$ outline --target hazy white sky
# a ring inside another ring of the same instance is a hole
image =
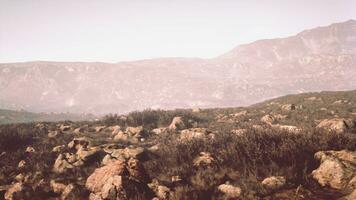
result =
[[[11,62],[41,60],[64,61],[97,61],[112,62],[161,57],[194,57],[211,58],[226,52],[239,44],[251,42],[259,39],[281,37],[292,35],[306,29],[356,18],[356,0],[213,0],[49,0],[0,0],[0,62]]]

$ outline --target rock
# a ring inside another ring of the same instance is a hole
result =
[[[76,185],[71,183],[72,184],[68,184],[64,189],[61,196],[61,200],[75,200],[84,199],[82,193],[83,195],[83,192],[81,188]]]
[[[84,128],[80,127],[79,127],[75,129],[74,129],[73,133],[78,134],[83,133],[84,132]]]
[[[210,153],[204,152],[200,152],[200,155],[196,158],[195,158],[193,162],[194,166],[198,167],[205,166],[210,166],[215,163],[215,160]]]
[[[340,133],[344,132],[348,129],[352,128],[356,126],[354,121],[350,120],[348,120],[340,118],[335,118],[333,119],[326,119],[321,121],[317,126],[317,128],[327,129],[327,130],[331,131],[335,131],[336,133]]]
[[[286,179],[282,176],[270,176],[272,177],[265,178],[262,182],[263,187],[269,190],[274,191],[278,190],[284,187],[286,183]]]
[[[152,130],[151,129],[151,133],[158,135],[159,135],[167,131],[167,128],[156,128]]]
[[[65,190],[66,186],[65,184],[56,182],[55,180],[51,180],[50,183],[51,190],[55,193],[60,194]]]
[[[35,149],[33,147],[29,146],[28,146],[25,151],[27,153],[34,153],[35,151]]]
[[[247,111],[245,110],[243,111],[242,111],[235,113],[229,115],[234,118],[238,118],[246,115],[247,113]]]
[[[33,193],[34,193],[31,187],[23,183],[15,183],[7,190],[4,196],[4,199],[7,200],[21,200],[32,199],[33,197]]]
[[[18,168],[20,169],[24,169],[22,168],[26,167],[26,161],[25,160],[21,160],[18,164]]]
[[[68,142],[68,147],[71,149],[77,149],[77,150],[81,148],[86,148],[89,144],[90,143],[89,140],[83,137],[79,138],[74,138],[69,144]]]
[[[295,126],[287,125],[282,125],[276,124],[278,125],[272,125],[272,127],[278,129],[292,133],[300,133],[302,130]]]
[[[160,149],[160,145],[158,144],[156,144],[152,146],[147,149],[148,151],[152,152],[156,152]]]
[[[77,154],[76,152],[78,158],[84,161],[87,161],[88,160],[99,153],[101,150],[101,148],[97,147],[92,147],[90,148],[80,148],[77,152]]]
[[[157,192],[156,194],[159,199],[169,199],[170,191],[170,189],[168,187],[161,185],[157,187]]]
[[[54,138],[60,135],[61,133],[62,135],[62,132],[57,130],[53,131],[49,131],[48,134],[49,139],[50,138]]]
[[[115,140],[113,141],[118,141],[129,142],[136,143],[138,142],[138,138],[131,136],[128,134],[122,131],[119,131],[115,136],[113,139]]]
[[[144,154],[145,150],[144,148],[140,147],[135,148],[129,147],[124,148],[126,149],[118,149],[114,150],[111,156],[118,159],[123,159],[138,158],[142,156]]]
[[[92,192],[96,193],[100,193],[105,184],[106,184],[111,177],[124,175],[128,175],[128,171],[126,167],[125,161],[121,160],[117,160],[114,162],[112,162],[107,165],[97,169],[87,178],[86,184],[86,188]]]
[[[203,138],[205,137],[207,133],[207,129],[203,128],[192,128],[190,129],[186,129],[181,131],[180,134],[180,139],[183,140],[190,140],[199,138]]]
[[[102,160],[101,164],[104,165],[106,165],[112,162],[117,160],[117,159],[113,157],[109,154],[107,154],[107,156],[106,154]]]
[[[113,153],[113,151],[117,149],[122,148],[120,145],[116,144],[107,144],[103,146],[104,153],[105,152],[109,154]]]
[[[72,126],[61,124],[59,128],[61,131],[70,131],[71,127]]]
[[[57,173],[61,173],[65,172],[69,169],[75,168],[74,167],[74,166],[68,162],[64,154],[59,154],[56,160],[55,161],[53,168],[53,171]]]
[[[136,161],[128,161],[136,163],[136,164],[129,163],[131,164],[126,165],[125,161],[121,160],[116,160],[118,161],[112,162],[107,165],[97,169],[89,176],[86,182],[86,186],[88,190],[92,192],[89,197],[89,199],[107,200],[126,199],[135,199],[134,197],[138,194],[145,196],[150,197],[149,192],[147,185],[138,181],[136,176],[139,174],[130,174],[137,169]],[[134,169],[130,167],[135,167]]]
[[[130,136],[141,137],[141,135],[143,131],[143,126],[140,126],[136,127],[127,127],[125,132]]]
[[[230,185],[229,183],[224,183],[226,184],[222,184],[218,186],[218,190],[224,194],[227,198],[236,198],[240,197],[240,196],[242,192],[241,188],[237,186]]]
[[[95,128],[95,132],[99,132],[103,131],[106,127],[107,126],[96,126]]]
[[[312,178],[318,182],[320,186],[334,189],[339,191],[344,194],[349,194],[356,189],[356,151],[351,151],[343,150],[341,151],[321,151],[317,152],[314,156],[317,160],[320,160],[320,165],[317,169],[312,172]]]
[[[106,128],[107,130],[111,132],[112,135],[116,135],[120,130],[121,132],[121,127],[118,125],[114,125],[116,126],[110,126]]]
[[[143,166],[140,162],[140,161],[134,158],[130,158],[127,163],[127,168],[129,172],[130,176],[130,178],[134,179],[139,182],[146,182],[150,179],[149,178]]]
[[[171,182],[174,183],[182,181],[182,178],[178,175],[174,176],[171,177]]]
[[[185,125],[183,121],[182,117],[174,117],[171,123],[168,128],[170,130],[175,130],[173,131],[180,130],[181,130],[185,128]]]
[[[55,146],[52,150],[52,152],[58,153],[62,152],[65,148],[65,145],[57,145],[59,146]]]
[[[265,123],[269,125],[271,125],[275,120],[275,118],[271,115],[266,115],[264,116],[260,119],[260,120]]]

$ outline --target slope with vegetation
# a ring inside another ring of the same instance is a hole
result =
[[[248,107],[210,109],[174,110],[170,111],[158,110],[149,110],[122,115],[109,115],[99,121],[87,122],[34,123],[2,125],[0,129],[0,191],[5,199],[16,199],[15,197],[43,199],[222,199],[349,199],[355,198],[356,162],[356,90],[343,92],[326,92],[291,95],[270,100]]]
[[[91,114],[83,114],[61,113],[36,113],[24,111],[16,111],[10,110],[0,109],[0,124],[4,124],[23,123],[45,121],[53,121],[51,122],[58,121],[70,120],[74,121],[93,120],[94,120],[95,116]]]

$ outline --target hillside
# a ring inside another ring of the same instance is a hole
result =
[[[77,121],[94,120],[96,116],[89,114],[81,114],[59,113],[35,113],[23,111],[16,111],[0,109],[0,124],[4,124],[21,123],[48,121],[49,122],[63,121],[66,120]]]
[[[175,199],[264,199],[273,200],[278,199],[309,200],[354,199],[356,189],[354,182],[356,175],[356,91],[308,93],[284,96],[246,107],[205,109],[149,110],[122,115],[109,115],[98,121],[86,122],[69,122],[0,125],[0,194],[7,198],[15,194],[23,198],[48,199],[106,199],[110,200],[123,199],[151,199],[155,197],[162,200]]]
[[[281,95],[313,91],[336,90],[351,90],[356,88],[356,70],[355,66],[356,40],[356,20],[350,20],[345,22],[303,31],[296,35],[286,38],[260,40],[249,44],[241,45],[223,55],[210,59],[188,58],[164,58],[138,61],[113,63],[55,62],[40,62],[8,63],[0,64],[0,108],[15,110],[22,109],[37,112],[60,112],[83,113],[125,113],[136,110],[143,110],[148,108],[161,109],[187,108],[200,107],[204,108],[215,107],[221,107],[244,106]],[[23,94],[20,99],[18,94]]]

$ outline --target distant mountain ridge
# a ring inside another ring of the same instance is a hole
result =
[[[17,111],[0,109],[0,125],[3,124],[21,123],[36,122],[40,121],[47,122],[51,122],[68,120],[75,121],[89,121],[94,120],[97,118],[93,115],[89,114],[83,114],[61,113],[33,113],[21,110]]]
[[[121,113],[149,108],[161,108],[165,109],[195,107],[214,107],[241,106],[259,102],[263,100],[282,95],[304,92],[328,90],[351,90],[356,88],[356,20],[350,20],[345,22],[308,30],[287,38],[260,40],[249,44],[241,45],[222,55],[212,59],[186,58],[165,58],[117,63],[113,64],[97,62],[93,63],[83,62],[40,62],[8,63],[0,64],[0,108],[13,109],[24,109],[37,112],[61,112],[94,113],[100,114],[117,112]]]

